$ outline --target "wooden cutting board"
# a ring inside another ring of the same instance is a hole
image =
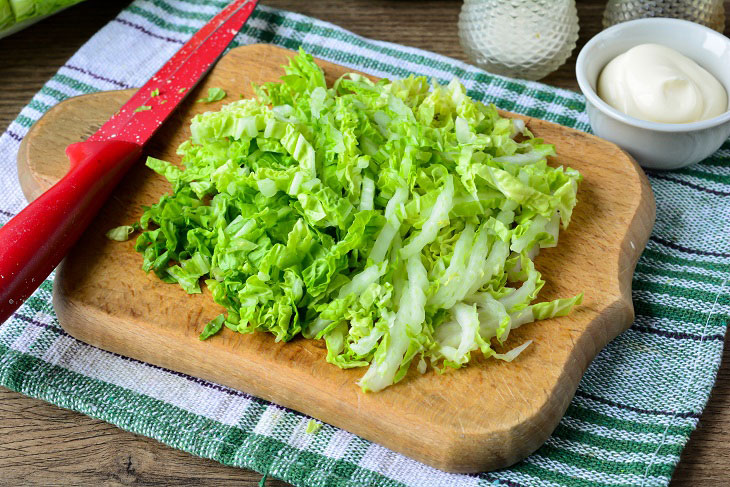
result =
[[[53,303],[63,328],[78,339],[110,351],[236,388],[307,414],[443,470],[458,472],[479,472],[508,466],[530,454],[546,440],[564,413],[585,370],[598,351],[632,323],[631,278],[638,257],[645,245],[654,221],[654,201],[647,179],[635,162],[616,146],[597,137],[540,120],[522,117],[535,134],[556,145],[558,154],[553,163],[576,167],[584,176],[570,229],[561,232],[559,247],[542,251],[535,263],[547,282],[540,297],[550,299],[585,292],[584,303],[567,317],[528,324],[510,334],[506,349],[533,338],[534,343],[512,363],[476,357],[467,367],[440,375],[431,370],[422,375],[413,369],[403,381],[379,393],[363,394],[355,383],[365,369],[341,370],[325,361],[325,342],[301,339],[278,344],[270,334],[241,335],[227,330],[202,343],[197,337],[206,323],[222,311],[207,293],[189,296],[179,286],[166,284],[141,270],[142,257],[133,250],[134,240],[120,243],[105,239],[107,229],[136,221],[146,206],[170,190],[168,183],[141,163],[134,167],[56,273]],[[133,89],[81,96],[59,103],[32,127],[22,144],[18,160],[22,188],[31,200],[64,175],[69,165],[63,153],[66,145],[87,138],[132,95]],[[292,52],[263,44],[230,50],[150,144],[147,154],[177,162],[176,147],[189,136],[188,122],[196,113],[219,109],[223,103],[253,95],[250,83],[277,80]],[[229,98],[211,105],[193,102],[211,87],[224,87]],[[328,82],[333,82],[346,68],[322,61]]]

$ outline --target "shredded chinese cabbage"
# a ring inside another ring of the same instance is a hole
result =
[[[511,362],[530,342],[499,354],[491,347],[506,340],[510,330],[529,322],[567,314],[583,295],[535,304],[544,281],[532,261],[541,248],[557,246],[559,225],[568,228],[581,176],[575,169],[549,166],[545,157],[555,155],[554,147],[533,136],[523,122],[501,117],[495,107],[472,100],[458,81],[430,86],[425,77],[373,82],[359,74],[346,74],[329,87],[311,56],[301,51],[286,68],[282,81],[256,87],[257,98],[231,102],[218,111],[196,115],[191,124],[191,138],[178,147],[184,168],[151,157],[146,165],[169,180],[173,190],[143,212],[136,249],[144,255],[143,270],[155,272],[164,281],[181,285],[188,293],[199,293],[201,279],[228,313],[209,323],[200,339],[214,335],[224,326],[241,333],[265,331],[286,342],[300,335],[326,341],[328,361],[342,368],[369,367],[358,383],[366,391],[379,391],[404,378],[415,358],[422,373],[428,360],[436,370],[466,365],[473,351]]]

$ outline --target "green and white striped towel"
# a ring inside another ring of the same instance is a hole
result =
[[[183,450],[230,465],[250,468],[301,486],[403,486],[426,487],[501,485],[514,486],[666,486],[681,452],[706,403],[719,365],[730,308],[730,235],[730,141],[713,156],[699,165],[671,173],[649,173],[658,206],[655,230],[637,266],[633,282],[636,321],[631,328],[607,346],[590,366],[564,418],[545,445],[524,461],[508,469],[477,475],[458,475],[441,472],[326,424],[317,434],[306,434],[308,417],[234,390],[103,351],[72,339],[60,328],[52,309],[50,279],[0,330],[0,385],[93,416]],[[28,128],[57,102],[78,94],[139,86],[226,2],[198,0],[136,0],[83,46],[38,93],[0,138],[0,224],[8,220],[26,204],[18,185],[14,157]],[[361,38],[336,26],[307,17],[260,6],[236,40],[237,45],[266,42],[293,49],[301,47],[318,57],[383,77],[401,77],[415,72],[444,82],[456,76],[465,83],[471,96],[507,109],[589,131],[582,95],[538,84],[497,77],[451,59],[416,49]]]

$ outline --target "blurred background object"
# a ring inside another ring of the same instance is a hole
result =
[[[44,18],[66,8],[84,0],[0,0],[0,38],[7,36],[43,19]]]
[[[723,0],[608,0],[603,19],[603,27],[606,28],[618,23],[641,18],[654,17],[666,17],[687,20],[704,25],[722,33],[725,27],[725,13]]]
[[[470,61],[489,72],[514,77],[537,80],[554,71],[567,60],[576,45],[579,27],[575,0],[465,0],[459,18],[459,34],[462,47]]]

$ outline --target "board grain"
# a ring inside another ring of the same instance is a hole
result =
[[[237,388],[307,414],[439,468],[457,472],[474,472],[501,468],[522,459],[542,444],[560,420],[588,363],[606,343],[628,327],[633,317],[630,288],[633,270],[654,222],[654,200],[645,176],[633,160],[614,145],[590,135],[536,119],[522,117],[535,134],[556,145],[558,154],[552,163],[569,165],[581,171],[585,178],[578,192],[579,201],[569,231],[562,232],[558,248],[545,249],[535,261],[547,282],[540,296],[545,299],[585,292],[584,303],[569,316],[523,326],[511,334],[506,349],[533,338],[534,344],[511,364],[477,358],[467,367],[441,375],[429,370],[424,376],[413,371],[400,383],[377,394],[363,394],[354,383],[365,370],[342,370],[325,362],[324,342],[300,339],[284,344],[267,334],[240,335],[227,330],[203,343],[196,338],[207,321],[222,312],[207,293],[190,296],[177,286],[165,284],[140,270],[141,256],[133,251],[133,242],[109,242],[103,235],[110,228],[137,220],[143,206],[155,202],[169,187],[165,180],[140,164],[133,168],[58,271],[54,285],[54,303],[61,325],[74,337],[110,351]],[[25,195],[31,200],[64,174],[69,164],[62,153],[67,144],[86,138],[134,92],[127,90],[75,97],[54,107],[31,129],[19,152],[19,170]],[[190,135],[187,125],[194,114],[219,108],[221,104],[253,93],[249,84],[275,80],[291,52],[263,44],[232,49],[219,63],[148,146],[147,154],[176,162],[175,148]],[[193,102],[212,86],[223,87],[230,96],[224,101],[207,105]],[[348,70],[321,61],[329,83]]]

